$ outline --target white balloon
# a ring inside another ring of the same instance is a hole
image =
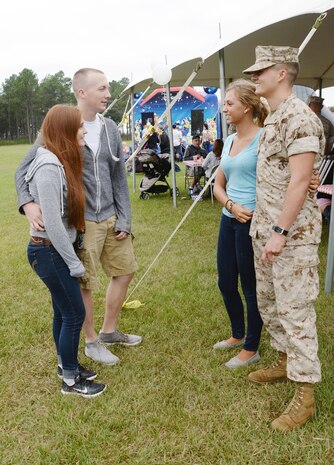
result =
[[[164,85],[168,83],[170,80],[172,76],[172,72],[171,70],[167,65],[163,64],[158,64],[153,70],[152,75],[153,79],[156,83],[160,85]]]
[[[153,71],[158,65],[162,65],[164,63],[162,59],[157,58],[153,58],[155,59],[152,59],[150,66],[152,71],[153,73]]]

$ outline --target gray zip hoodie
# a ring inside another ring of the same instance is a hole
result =
[[[126,173],[123,155],[121,139],[117,126],[112,120],[100,116],[102,125],[101,129],[99,150],[95,156],[87,145],[83,148],[84,162],[84,169],[83,178],[86,194],[86,204],[85,219],[91,221],[100,222],[115,214],[117,219],[115,229],[117,231],[131,232],[131,221],[130,204]],[[21,206],[33,200],[29,192],[25,179],[28,168],[35,156],[38,148],[41,144],[41,139],[38,139],[30,150],[21,163],[16,172],[16,188],[18,195],[18,204],[21,212],[22,212]]]
[[[45,228],[45,232],[37,231],[30,228],[30,235],[49,239],[57,251],[61,256],[69,268],[71,276],[76,277],[83,276],[85,270],[81,262],[74,251],[73,244],[76,238],[76,228],[68,226],[66,213],[67,199],[67,184],[64,169],[58,158],[52,153],[45,148],[39,147],[26,175],[24,180],[28,183],[29,193],[33,200],[41,207]]]

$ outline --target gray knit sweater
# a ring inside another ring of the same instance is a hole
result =
[[[59,160],[54,154],[47,150],[40,147],[37,151],[35,158],[30,165],[25,179],[28,184],[29,192],[32,199],[41,207],[45,228],[45,232],[37,231],[30,229],[30,235],[49,239],[54,247],[61,256],[69,268],[71,276],[76,277],[83,276],[85,270],[81,262],[78,258],[72,245],[76,238],[76,229],[68,226],[66,213],[67,199],[67,185],[64,170]]]
[[[83,148],[84,162],[84,172],[83,177],[86,194],[86,204],[85,219],[91,221],[100,222],[115,214],[117,219],[115,229],[117,231],[131,232],[131,223],[130,204],[126,173],[122,149],[122,145],[120,135],[116,124],[112,120],[101,117],[102,126],[100,138],[100,145],[97,153],[95,156],[87,145]],[[18,204],[20,208],[25,204],[33,200],[29,192],[25,179],[28,168],[35,155],[41,141],[34,144],[16,171],[16,187],[18,195]]]

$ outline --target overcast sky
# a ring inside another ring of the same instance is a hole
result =
[[[76,70],[82,67],[95,67],[103,70],[110,80],[125,77],[137,79],[150,74],[152,61],[163,61],[166,54],[169,64],[173,65],[184,59],[203,55],[215,45],[218,39],[220,21],[224,28],[235,28],[235,22],[242,12],[226,0],[211,0],[206,2],[198,0],[168,0],[164,2],[156,0],[56,0],[52,2],[45,0],[4,0],[1,5],[0,51],[0,84],[13,73],[17,74],[24,68],[33,69],[41,79],[60,70],[64,71],[65,75],[71,77]],[[325,91],[326,105],[334,105],[334,91]],[[256,9],[262,4],[268,4],[267,0],[256,0]],[[233,16],[227,13],[227,5],[233,8]],[[249,6],[249,0],[236,0]],[[289,0],[280,0],[284,3],[289,4]]]
[[[187,51],[189,58],[208,49],[218,40],[219,9],[222,10],[223,0],[211,0],[206,4],[197,0],[169,0],[164,2],[157,0],[56,0],[52,2],[45,0],[4,0],[0,10],[1,19],[0,38],[1,49],[0,60],[0,81],[22,70],[25,66],[35,71],[40,79],[61,69],[70,77],[80,67],[91,67],[102,68],[111,80],[140,75],[150,73],[152,60],[164,61],[165,55],[170,63],[181,60]]]

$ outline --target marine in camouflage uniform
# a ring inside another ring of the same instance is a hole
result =
[[[321,231],[321,216],[313,196],[307,194],[307,188],[313,169],[319,167],[325,144],[325,140],[321,122],[311,109],[292,94],[292,87],[299,70],[298,49],[290,47],[258,46],[256,50],[256,63],[244,72],[252,75],[257,94],[266,97],[273,112],[266,119],[260,141],[257,168],[257,201],[250,232],[253,242],[257,283],[257,293],[259,309],[264,323],[270,334],[272,346],[279,352],[278,361],[271,366],[252,372],[248,376],[252,382],[265,383],[290,379],[295,381],[296,388],[294,397],[281,415],[272,422],[272,429],[287,432],[304,425],[315,414],[314,384],[321,380],[320,363],[317,355],[318,345],[315,323],[316,317],[313,304],[318,294],[317,252]]]
[[[310,109],[299,99],[292,95],[278,107],[272,115],[268,116],[259,144],[259,151],[257,169],[257,202],[250,231],[253,241],[257,282],[257,295],[260,312],[265,325],[271,336],[271,344],[277,351],[287,353],[287,374],[290,379],[299,382],[315,383],[321,380],[319,360],[317,356],[318,343],[315,323],[316,319],[313,303],[317,297],[319,288],[317,266],[319,262],[317,252],[321,236],[321,215],[314,198],[308,195],[303,206],[286,238],[286,244],[283,250],[272,263],[263,266],[261,262],[262,251],[282,210],[286,192],[290,179],[289,156],[307,152],[316,152],[314,168],[318,168],[324,148],[325,141],[320,121]]]
[[[256,50],[256,63],[243,72],[252,75],[255,83],[259,79],[259,94],[263,89],[265,96],[278,98],[277,108],[266,118],[260,141],[257,168],[257,201],[250,231],[253,241],[254,254],[257,282],[257,293],[259,308],[264,323],[271,336],[271,345],[280,352],[287,354],[287,377],[298,382],[315,383],[321,380],[319,360],[317,354],[318,345],[315,323],[316,317],[313,304],[318,294],[319,287],[317,270],[318,258],[317,251],[321,236],[321,215],[314,198],[308,194],[288,233],[285,244],[278,254],[264,267],[263,260],[264,248],[272,236],[272,227],[276,225],[282,213],[291,177],[289,157],[309,153],[315,153],[314,168],[319,168],[325,145],[322,123],[312,110],[292,93],[292,83],[287,79],[279,82],[275,73],[269,79],[275,79],[268,88],[268,77],[261,78],[261,73],[265,70],[286,63],[298,63],[298,49],[290,47],[258,46]],[[278,93],[273,94],[273,84]]]

